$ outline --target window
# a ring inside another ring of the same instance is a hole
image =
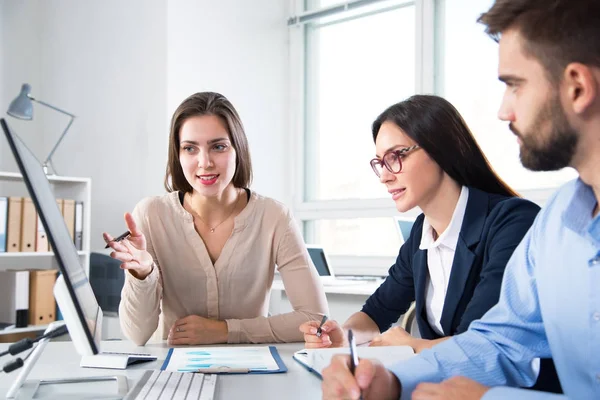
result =
[[[532,172],[522,166],[519,159],[519,148],[515,137],[508,128],[508,124],[499,120],[496,116],[502,99],[504,84],[497,80],[498,54],[498,45],[484,33],[484,26],[476,23],[478,16],[492,6],[494,0],[452,0],[439,3],[437,17],[439,30],[437,34],[439,48],[437,66],[440,79],[436,84],[436,92],[454,104],[463,116],[476,137],[479,144],[497,173],[510,185],[527,197],[530,192],[539,189],[554,189],[577,175],[571,168],[555,172]]]
[[[374,155],[371,127],[372,121],[387,107],[416,93],[435,93],[443,96],[455,105],[470,126],[484,152],[500,176],[526,197],[541,204],[556,187],[575,176],[572,170],[544,173],[527,171],[520,165],[518,144],[505,123],[496,119],[505,86],[497,80],[498,45],[484,33],[484,27],[476,22],[478,16],[492,5],[493,0],[386,0],[358,0],[341,3],[335,0],[312,0],[302,4],[297,17],[290,19],[292,102],[292,124],[295,128],[293,148],[294,214],[302,222],[306,241],[321,244],[326,248],[337,271],[357,273],[386,273],[402,242],[394,230],[393,219],[398,213],[383,186],[370,169],[369,161]],[[420,211],[413,210],[404,217],[416,217]]]
[[[416,23],[419,11],[416,1],[349,1],[347,9],[339,6],[339,0],[307,1],[295,24],[290,23],[292,50],[292,68],[301,67],[291,75],[297,77],[296,102],[291,105],[296,112],[297,135],[300,139],[296,146],[297,190],[293,214],[303,222],[305,241],[324,245],[332,263],[351,257],[364,258],[363,267],[379,265],[387,269],[397,254],[401,241],[394,227],[393,216],[398,214],[388,192],[373,172],[369,164],[375,152],[370,126],[375,118],[389,106],[419,91],[417,50],[418,34]]]
[[[317,200],[375,198],[386,196],[386,192],[372,171],[369,162],[374,155],[374,147],[371,134],[371,123],[385,108],[415,92],[415,13],[412,5],[387,11],[345,18],[321,20],[306,24],[305,38],[306,50],[305,164],[304,200],[310,201]]]

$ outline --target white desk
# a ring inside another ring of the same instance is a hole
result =
[[[303,348],[303,343],[276,344],[279,353],[288,369],[288,373],[257,375],[220,375],[217,385],[217,394],[215,398],[219,400],[254,399],[310,399],[321,398],[321,382],[317,377],[310,373],[292,359],[293,352]],[[132,366],[125,370],[92,369],[79,367],[80,357],[75,351],[72,342],[50,342],[46,348],[27,379],[44,379],[94,376],[127,375],[130,390],[146,369],[159,369],[165,359],[168,349],[165,343],[155,344],[149,344],[143,347],[138,347],[128,341],[107,341],[102,343],[102,349],[106,351],[150,353],[158,357],[157,361]],[[4,400],[10,386],[18,374],[18,370],[8,374],[0,373],[0,400]],[[0,360],[2,366],[13,356],[4,356]],[[88,394],[85,384],[77,384],[81,387],[82,393]],[[0,344],[0,351],[6,350],[9,344]]]
[[[366,281],[358,283],[351,281],[346,285],[324,285],[324,289],[327,299],[330,313],[329,317],[341,323],[345,321],[354,313],[360,311],[368,297],[375,292],[383,280],[377,281]],[[292,311],[292,308],[286,295],[282,280],[274,280],[271,290],[270,309],[271,316]]]

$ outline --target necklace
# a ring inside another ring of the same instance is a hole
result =
[[[210,232],[210,233],[214,233],[217,228],[226,221],[228,220],[233,213],[237,207],[238,202],[241,197],[238,191],[237,196],[238,194],[236,201],[233,206],[232,209],[225,219],[224,219],[219,223],[213,227],[212,227],[195,211],[193,209],[190,204],[190,209],[194,215],[198,217],[204,225],[205,225],[209,228]],[[191,195],[190,197],[190,202],[191,204]]]

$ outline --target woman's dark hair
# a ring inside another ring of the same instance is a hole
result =
[[[239,115],[229,100],[219,93],[209,92],[201,92],[192,95],[185,99],[177,109],[172,117],[169,142],[168,159],[164,184],[168,192],[176,191],[191,192],[193,189],[185,177],[179,160],[180,144],[180,128],[189,117],[211,115],[218,117],[224,124],[227,129],[232,145],[236,152],[236,171],[232,180],[234,186],[238,188],[247,188],[252,182],[252,166],[247,138]]]
[[[373,141],[376,141],[381,125],[385,122],[391,122],[398,126],[402,131],[419,145],[446,173],[460,185],[473,187],[488,193],[494,193],[509,196],[520,196],[496,174],[478,145],[466,123],[453,105],[441,97],[430,95],[415,95],[386,109],[374,122],[372,126]]]

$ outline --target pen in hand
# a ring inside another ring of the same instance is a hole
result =
[[[319,326],[317,329],[316,335],[319,339],[321,337],[322,333],[322,327],[323,325],[327,320],[328,319],[326,315],[323,315],[323,317]]]
[[[352,375],[354,376],[356,367],[359,363],[356,346],[356,342],[353,333],[351,329],[349,329],[348,332],[348,339],[350,351],[350,364],[349,368]],[[363,400],[362,391],[361,392],[359,399]]]
[[[127,238],[131,235],[131,233],[130,231],[126,231],[126,232],[113,239],[106,243],[115,242],[119,242]],[[105,247],[105,249],[110,247],[108,243]]]

